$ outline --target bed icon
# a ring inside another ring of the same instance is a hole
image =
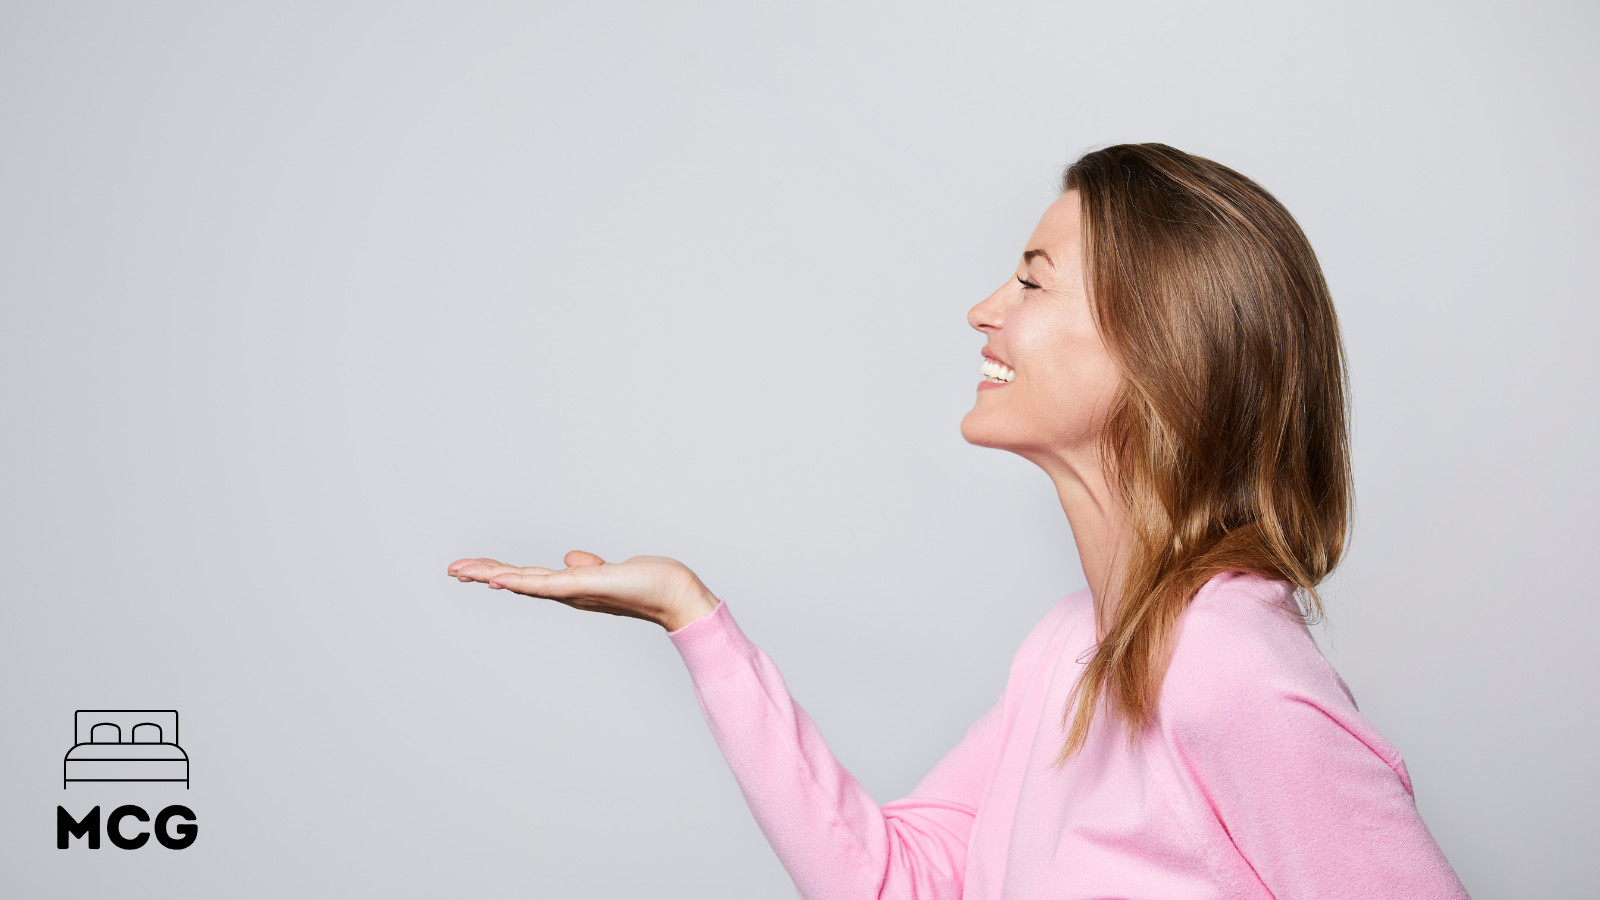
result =
[[[189,762],[186,753],[178,744],[178,714],[176,710],[76,710],[75,715],[75,743],[65,756],[63,766],[63,789],[69,782],[106,781],[157,781],[182,782],[189,788]]]

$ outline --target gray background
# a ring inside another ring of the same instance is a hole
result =
[[[1352,365],[1358,518],[1348,560],[1324,586],[1331,620],[1313,631],[1369,718],[1403,751],[1425,819],[1475,898],[1582,896],[1596,877],[1593,557],[1596,459],[1594,5],[1582,4],[937,4],[888,4],[6,4],[0,11],[0,363],[4,408],[0,889],[14,896],[779,897],[794,893],[705,728],[684,666],[660,627],[454,582],[443,569],[466,555],[558,567],[566,550],[681,558],[728,603],[845,764],[881,803],[905,795],[999,693],[1015,646],[1053,602],[1084,584],[1068,524],[1046,477],[1017,456],[965,444],[957,425],[974,400],[981,343],[965,312],[1009,277],[1064,165],[1087,148],[1159,140],[1237,168],[1275,193],[1307,231],[1333,288]],[[77,707],[179,709],[193,788],[59,785]],[[54,806],[188,803],[201,829],[189,851],[54,850]]]

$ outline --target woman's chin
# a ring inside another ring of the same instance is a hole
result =
[[[984,427],[972,421],[974,415],[970,414],[961,421],[961,435],[966,442],[972,445],[1000,449],[1005,449],[1005,442],[1001,436],[992,429]]]

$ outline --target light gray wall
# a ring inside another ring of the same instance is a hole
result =
[[[1274,191],[1307,230],[1333,288],[1353,366],[1358,523],[1348,561],[1325,586],[1332,619],[1314,633],[1368,716],[1404,753],[1423,815],[1474,897],[1577,897],[1595,883],[1595,685],[1596,329],[1595,6],[1588,4],[928,4],[68,4],[10,2],[0,9],[0,383],[3,394],[0,873],[19,896],[102,897],[138,885],[164,896],[782,897],[794,893],[707,732],[682,663],[659,627],[457,583],[443,569],[463,555],[558,567],[566,550],[676,556],[726,599],[846,765],[882,803],[906,794],[998,693],[1016,643],[1055,600],[1084,585],[1067,522],[1044,475],[1021,458],[964,444],[957,423],[973,401],[981,337],[964,315],[1007,278],[1064,165],[1087,148],[1156,140],[1230,164]],[[78,708],[177,708],[194,784],[62,789],[56,779]],[[187,852],[54,849],[54,807],[174,800],[196,810],[201,834]]]

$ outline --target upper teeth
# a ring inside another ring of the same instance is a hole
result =
[[[988,357],[984,357],[980,371],[984,377],[1005,382],[1011,382],[1015,376],[1014,370]]]

